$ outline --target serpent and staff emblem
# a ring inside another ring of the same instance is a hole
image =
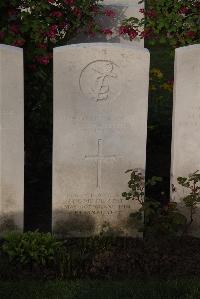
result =
[[[119,68],[116,64],[111,61],[101,60],[97,61],[95,61],[89,64],[83,69],[81,73],[79,82],[81,91],[82,91],[84,95],[95,100],[96,102],[100,102],[109,100],[109,97],[112,92],[111,87],[112,86],[114,82],[112,81],[119,79],[118,72],[119,72]]]

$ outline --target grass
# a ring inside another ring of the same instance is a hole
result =
[[[0,282],[0,298],[5,299],[55,299],[120,299],[196,299],[200,298],[200,280],[196,279],[190,279],[192,280],[156,281],[123,281],[119,282],[113,281],[89,281],[85,280],[71,281],[66,282],[62,281],[48,282],[29,282],[25,281],[17,282]]]

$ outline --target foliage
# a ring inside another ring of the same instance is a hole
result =
[[[158,68],[151,68],[150,73],[150,89],[152,93],[156,92],[155,96],[158,93],[162,93],[162,91],[166,91],[170,93],[172,93],[173,89],[173,81],[171,80],[166,82],[163,72]],[[160,97],[159,100],[162,100],[162,97]]]
[[[47,266],[50,264],[56,264],[56,256],[61,255],[62,251],[62,243],[57,241],[50,233],[44,234],[46,233],[41,233],[37,231],[33,232],[29,232],[23,233],[13,232],[9,233],[4,237],[5,241],[2,248],[4,253],[8,256],[10,261],[14,261],[23,265],[28,265]]]
[[[181,46],[185,46],[191,44],[200,43],[200,16],[199,12],[200,6],[199,0],[187,0],[183,1],[177,0],[149,0],[146,5],[146,9],[140,9],[141,19],[132,17],[124,20],[119,30],[120,34],[124,35],[128,35],[131,40],[135,38],[142,38],[149,39],[150,44],[155,44],[159,43],[164,44],[171,45],[173,48]]]
[[[158,177],[153,177],[145,183],[144,177],[140,171],[136,169],[136,170],[131,169],[125,172],[127,173],[131,172],[130,179],[128,183],[129,192],[122,193],[122,196],[127,200],[131,200],[135,201],[139,204],[139,208],[137,212],[130,214],[130,217],[133,222],[135,226],[139,231],[144,232],[144,236],[168,236],[175,235],[180,232],[185,230],[184,229],[187,221],[184,215],[179,212],[177,208],[177,204],[174,202],[170,202],[166,205],[163,206],[160,202],[151,199],[145,198],[145,186],[153,186],[162,179]]]
[[[165,137],[166,142],[166,136],[165,127],[169,125],[170,121],[171,109],[171,100],[173,92],[173,78],[168,79],[167,74],[158,67],[154,67],[153,64],[150,70],[149,101],[149,119],[148,126],[149,132],[158,129],[155,133],[155,138],[163,133]],[[150,140],[152,141],[152,137]]]
[[[188,195],[183,198],[183,201],[185,205],[190,211],[190,219],[189,226],[193,221],[193,217],[195,213],[197,206],[200,202],[200,175],[199,171],[197,171],[187,176],[189,177],[178,177],[177,180],[179,184],[188,190]]]
[[[89,35],[93,35],[97,32],[108,34],[105,28],[101,28],[95,21],[95,16],[103,14],[107,16],[111,15],[110,10],[103,9],[101,5],[101,0],[46,0],[48,1],[40,0],[2,0],[0,3],[0,12],[1,16],[0,23],[0,42],[3,43],[20,47],[24,47],[25,51],[26,61],[29,61],[29,66],[33,71],[39,65],[48,65],[52,58],[52,49],[57,45],[65,44],[73,37],[81,31],[82,31]]]
[[[126,278],[147,278],[154,277],[165,278],[195,276],[200,275],[200,251],[199,253],[200,239],[184,236],[173,238],[161,238],[158,235],[157,238],[146,239],[132,238],[108,238],[103,240],[104,246],[101,245],[101,239],[88,238],[82,239],[68,239],[63,249],[65,257],[70,256],[63,264],[63,271],[60,271],[60,268],[51,264],[32,267],[21,264],[15,260],[10,262],[7,254],[3,254],[0,247],[0,280],[14,281],[29,280],[43,280],[41,281],[56,279],[64,279],[69,281],[71,279],[85,278],[109,280],[116,279],[118,280]]]
[[[62,242],[57,240],[49,233],[40,233],[37,231],[33,232],[20,233],[16,232],[11,232],[5,235],[2,246],[0,249],[0,272],[8,268],[7,275],[10,276],[12,275],[9,270],[7,258],[12,267],[19,267],[21,271],[34,268],[34,272],[38,270],[45,276],[53,273],[60,278],[65,277],[82,277],[88,270],[88,265],[91,265],[95,256],[103,252],[111,249],[111,239],[101,235],[85,239],[81,238],[80,240],[68,239]],[[1,253],[1,248],[2,250],[3,256]]]
[[[107,238],[101,235],[88,238],[72,239],[68,239],[64,241],[65,250],[66,262],[62,263],[62,265],[64,277],[85,277],[86,273],[89,274],[90,270],[88,268],[93,267],[93,263],[95,256],[107,251],[111,249],[112,238]]]

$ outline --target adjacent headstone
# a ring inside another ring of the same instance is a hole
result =
[[[120,25],[122,20],[126,19],[131,17],[142,18],[143,16],[139,11],[144,8],[144,2],[139,4],[139,0],[104,0],[102,3],[106,9],[114,11],[116,15],[114,18],[108,16],[104,16],[98,17],[97,22],[104,28],[110,28],[113,32],[112,36],[102,34],[98,34],[95,36],[88,36],[85,34],[79,34],[76,38],[72,39],[70,43],[78,43],[100,42],[119,43],[132,45],[136,46],[140,48],[144,48],[144,39],[137,38],[132,41],[127,37],[120,36],[118,33],[118,29]]]
[[[125,174],[126,169],[135,168],[145,171],[147,119],[149,70],[149,55],[148,50],[118,44],[100,43],[98,44],[85,44],[66,46],[54,49],[54,129],[53,160],[53,230],[57,235],[68,236],[89,236],[98,233],[103,230],[118,234],[133,234],[134,229],[129,226],[129,215],[138,208],[133,201],[127,201],[121,197],[122,192],[129,190],[127,186],[129,175]]]
[[[182,198],[187,195],[187,189],[182,187],[177,184],[177,177],[188,177],[188,175],[200,169],[200,137],[199,133],[200,129],[200,45],[190,45],[192,46],[183,47],[176,50],[175,65],[175,75],[174,98],[173,125],[172,159],[171,176],[172,189],[177,191],[171,194],[172,199],[178,201],[181,208],[183,205]],[[200,221],[199,212],[200,206],[199,206],[194,217],[194,222],[191,227],[191,234],[200,236]],[[188,217],[189,220],[189,209],[182,209]]]
[[[24,200],[23,196],[24,184],[24,133],[23,126],[24,116],[23,83],[23,50],[15,47],[10,46],[0,45],[0,234],[6,231],[13,230],[23,230],[24,206]]]

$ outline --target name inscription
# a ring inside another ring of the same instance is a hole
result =
[[[108,118],[103,115],[98,117],[92,116],[76,116],[68,117],[66,118],[67,122],[71,123],[72,122],[74,126],[76,126],[80,129],[84,130],[88,130],[88,128],[92,128],[96,130],[100,129],[104,130],[109,129],[127,129],[135,126],[135,120],[134,118],[128,119],[120,117],[115,117],[115,119]]]
[[[96,194],[86,194],[82,196],[83,195],[73,194],[69,194],[69,197],[65,199],[68,203],[64,205],[64,207],[67,211],[67,212],[76,214],[101,215],[107,215],[125,213],[129,214],[131,211],[131,204],[129,204],[125,203],[123,198],[116,196],[112,194],[104,193],[100,193]]]

